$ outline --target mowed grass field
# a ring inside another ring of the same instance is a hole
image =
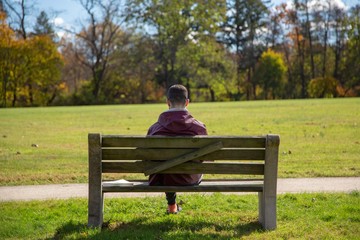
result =
[[[279,134],[281,139],[279,165],[279,177],[311,177],[360,176],[360,98],[349,98],[345,99],[325,99],[266,101],[236,102],[206,103],[190,103],[189,110],[193,116],[206,124],[209,135],[265,135],[269,133]],[[42,184],[59,183],[87,183],[88,164],[87,159],[87,134],[93,132],[108,134],[137,135],[145,135],[149,126],[157,120],[159,114],[166,109],[166,104],[148,104],[146,105],[129,105],[29,108],[0,109],[0,185]],[[118,176],[125,178],[138,178],[138,176]]]
[[[264,231],[258,222],[257,196],[253,194],[249,195],[227,195],[218,193],[210,195],[192,194],[181,194],[181,198],[184,202],[183,211],[176,215],[165,215],[165,197],[128,198],[105,199],[104,219],[107,223],[102,230],[87,228],[87,204],[86,199],[55,200],[22,202],[10,202],[0,203],[0,211],[2,215],[0,219],[0,239],[145,239],[167,239],[171,240],[178,239],[227,239],[349,239],[359,239],[360,233],[360,192],[337,194],[318,193],[306,194],[286,194],[278,196],[277,207],[277,229],[273,231]]]

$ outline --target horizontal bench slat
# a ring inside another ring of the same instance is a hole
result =
[[[203,182],[199,185],[195,186],[150,186],[146,183],[138,183],[131,186],[123,186],[119,185],[115,186],[111,186],[103,184],[102,192],[220,192],[263,192],[263,183],[255,182],[250,183],[238,182]]]
[[[189,146],[196,148],[199,148],[209,144],[221,141],[225,148],[237,147],[248,148],[264,148],[266,141],[266,137],[262,136],[256,137],[249,137],[227,136],[221,137],[211,136],[198,136],[188,137],[190,136],[182,137],[172,137],[171,141],[168,141],[168,137],[160,136],[133,136],[111,135],[102,135],[102,147],[120,147],[118,146],[127,147],[156,148],[189,148]]]
[[[264,164],[232,163],[218,163],[204,162],[200,164],[198,163],[193,163],[189,162],[167,169],[161,173],[184,173],[201,174],[199,173],[208,174],[229,174],[264,175]],[[102,162],[102,171],[105,173],[143,173],[146,167],[156,166],[159,163],[153,162],[145,162],[141,161],[129,162],[115,162],[112,161],[108,162]]]
[[[194,151],[194,149],[143,149],[140,148],[136,149],[102,149],[102,159],[105,160],[166,160],[174,158]],[[197,158],[197,160],[265,160],[265,149],[222,149],[201,157]]]

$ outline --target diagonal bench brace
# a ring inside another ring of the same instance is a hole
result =
[[[157,173],[167,169],[178,165],[194,159],[216,151],[221,149],[223,146],[222,142],[217,142],[205,146],[194,151],[165,161],[154,167],[147,168],[144,170],[145,176],[147,176],[151,174]]]

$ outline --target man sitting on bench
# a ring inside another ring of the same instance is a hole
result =
[[[181,136],[208,135],[204,124],[192,117],[186,108],[189,104],[188,93],[187,89],[182,85],[173,85],[168,89],[167,96],[167,103],[170,109],[160,114],[157,122],[149,128],[147,135]],[[151,174],[149,177],[149,185],[158,186],[173,186],[192,185],[196,185],[200,183],[202,178],[202,174]],[[165,192],[168,205],[167,212],[170,213],[178,213],[181,209],[176,203],[176,192]]]

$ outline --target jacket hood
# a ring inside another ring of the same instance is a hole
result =
[[[186,135],[207,135],[207,133],[205,125],[191,116],[189,112],[185,109],[177,110],[176,108],[175,110],[171,110],[164,112],[159,116],[158,121],[149,128],[147,135],[165,135],[169,136]]]
[[[187,110],[180,110],[176,111],[167,111],[162,113],[159,117],[158,121],[161,126],[166,129],[171,131],[178,132],[184,131],[189,129],[193,126],[194,122],[194,118],[191,116]]]

